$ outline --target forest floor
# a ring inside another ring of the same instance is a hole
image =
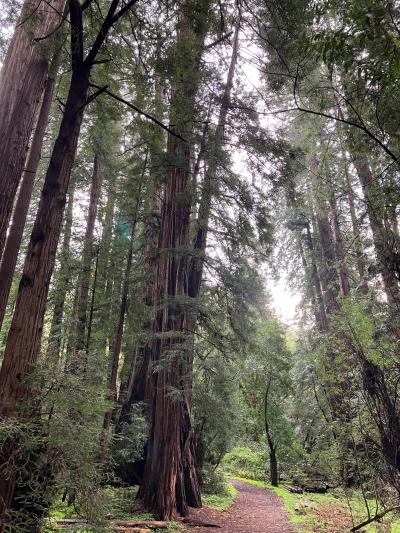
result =
[[[282,499],[270,490],[234,480],[232,483],[237,490],[237,495],[234,503],[228,510],[220,511],[206,507],[199,509],[193,509],[190,517],[193,521],[211,524],[215,524],[220,527],[214,530],[208,527],[194,526],[187,528],[186,532],[199,533],[209,533],[213,531],[221,533],[294,533],[295,529],[290,523],[288,514],[285,512]]]

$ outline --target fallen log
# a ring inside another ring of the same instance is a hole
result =
[[[134,520],[120,520],[111,520],[106,522],[113,531],[129,531],[141,533],[149,532],[153,529],[165,529],[169,526],[167,521],[156,521]],[[67,529],[82,525],[87,525],[88,521],[84,519],[59,519],[55,524],[56,528],[62,528]]]
[[[144,529],[140,527],[129,527],[117,526],[111,528],[111,531],[113,531],[117,532],[122,531],[126,533],[151,533],[151,529]]]
[[[86,524],[88,523],[86,519],[77,519],[73,518],[75,519],[60,519],[56,521],[56,524],[59,525],[69,525],[82,524]]]
[[[283,487],[289,492],[297,494],[303,494],[303,489],[299,487],[296,487],[287,485]]]
[[[162,529],[168,527],[168,521],[157,521],[135,520],[120,520],[112,520],[108,523],[112,526],[135,527],[133,526],[140,527],[144,527],[154,529]]]
[[[125,526],[121,526],[110,524],[110,531],[114,532],[135,533],[152,533],[152,530],[147,528],[137,527]],[[88,525],[87,521],[83,522],[76,521],[74,522],[69,522],[61,524],[57,523],[55,524],[55,528],[60,529],[74,529],[74,531],[76,527],[84,526]],[[80,530],[75,530],[78,531]]]

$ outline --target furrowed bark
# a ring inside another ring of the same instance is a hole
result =
[[[55,81],[55,67],[58,62],[56,58],[53,62],[53,68],[50,69],[51,73],[46,82],[43,99],[31,145],[29,157],[27,162],[26,169],[23,174],[21,186],[15,208],[12,222],[6,242],[2,258],[0,269],[0,329],[3,322],[11,286],[27,216],[34,184],[38,167],[40,160],[43,141],[47,125],[54,91]]]
[[[170,518],[178,513],[184,516],[188,514],[188,506],[200,506],[201,502],[194,460],[193,433],[191,422],[191,341],[192,333],[189,327],[187,304],[188,295],[187,278],[189,263],[186,249],[189,245],[189,234],[191,203],[188,187],[191,181],[191,149],[190,144],[175,136],[168,134],[167,151],[171,162],[163,192],[160,228],[158,243],[158,258],[154,291],[154,300],[156,312],[153,324],[154,337],[151,343],[151,361],[153,368],[150,376],[149,413],[149,436],[143,481],[140,487],[139,495],[146,508],[165,519]],[[177,30],[177,51],[187,59],[181,73],[180,84],[173,87],[170,120],[177,125],[176,129],[183,138],[189,138],[197,87],[198,67],[206,30],[205,26],[195,36],[186,12],[188,5],[182,1],[182,10]],[[206,15],[208,8],[208,2],[201,7]]]
[[[93,45],[85,60],[83,53],[83,32],[82,5],[76,0],[69,0],[70,14],[72,73],[68,94],[58,135],[51,155],[37,214],[29,244],[17,297],[14,314],[9,332],[0,374],[0,419],[18,417],[22,420],[38,418],[38,407],[30,402],[35,399],[35,391],[25,380],[35,365],[39,355],[50,279],[54,268],[56,251],[62,224],[62,220],[71,170],[75,159],[80,130],[88,95],[90,71],[97,54],[101,48],[108,33],[113,24],[134,2],[127,4],[117,13],[118,1],[112,3]],[[17,480],[18,464],[13,465],[13,461],[18,451],[18,440],[11,439],[0,448],[0,510],[1,532],[6,526],[7,514],[10,509]]]
[[[35,222],[29,244],[11,326],[9,332],[0,374],[0,419],[18,415],[22,404],[33,398],[34,393],[25,382],[26,377],[34,367],[39,354],[47,296],[50,280],[54,267],[56,250],[61,229],[62,219],[71,169],[74,161],[89,83],[87,71],[79,71],[73,74],[63,117],[51,157]],[[3,469],[0,473],[0,518],[11,505],[16,479],[16,472],[8,472]],[[1,464],[6,464],[12,457],[17,443],[9,443],[0,450]]]
[[[1,73],[0,84],[0,130],[2,134],[2,141],[0,145],[0,257],[2,255],[13,204],[24,166],[30,138],[49,66],[49,59],[54,39],[51,36],[63,20],[63,15],[65,0],[50,0],[46,2],[39,0],[26,0],[23,6],[22,12],[6,55]],[[39,42],[35,39],[45,37],[50,36]]]

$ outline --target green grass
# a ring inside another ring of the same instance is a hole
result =
[[[230,508],[233,504],[237,494],[237,490],[231,483],[227,482],[224,488],[224,493],[214,494],[210,494],[206,493],[202,494],[202,498],[203,504],[209,507],[220,511],[224,511]]]
[[[284,507],[289,516],[292,523],[296,524],[298,533],[313,533],[313,527],[318,526],[318,531],[330,533],[329,526],[318,521],[317,517],[313,514],[313,510],[317,510],[321,506],[328,504],[334,505],[345,508],[350,512],[347,499],[344,494],[339,492],[335,493],[319,494],[311,493],[297,494],[291,493],[282,487],[276,488],[265,482],[243,478],[235,477],[231,478],[256,486],[265,488],[274,491],[277,495],[283,499]],[[365,519],[367,515],[364,504],[359,497],[352,497],[350,501],[353,514],[356,516],[356,523]],[[400,519],[395,519],[391,525],[391,533],[400,533]],[[374,533],[378,532],[375,524],[371,524],[362,529],[369,533]],[[303,504],[307,501],[307,507]],[[371,505],[371,513],[374,509]],[[391,520],[388,514],[388,520]]]
[[[148,513],[134,513],[131,508],[135,500],[136,490],[121,488],[108,487],[103,490],[103,508],[104,518],[109,519],[125,519],[145,521],[150,521],[155,519],[153,515]],[[53,525],[55,521],[66,518],[82,518],[85,516],[76,512],[73,506],[68,506],[66,502],[62,502],[60,498],[54,502],[49,514],[49,519],[42,529],[42,533],[54,533],[64,531],[75,531],[81,533],[92,533],[109,531],[105,528],[90,526],[90,527],[82,525],[74,529],[55,529]],[[154,530],[155,533],[182,533],[186,528],[178,522],[170,521],[167,528]]]

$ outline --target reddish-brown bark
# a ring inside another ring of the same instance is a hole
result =
[[[32,141],[28,160],[23,176],[17,201],[15,206],[13,218],[2,257],[0,269],[0,329],[3,321],[18,255],[30,202],[37,171],[41,155],[41,151],[48,120],[54,89],[55,81],[54,72],[47,79],[40,111]]]
[[[388,228],[390,224],[385,225],[384,221],[385,215],[381,205],[382,199],[379,197],[383,194],[379,189],[379,183],[374,178],[367,158],[363,153],[361,145],[359,152],[353,151],[353,163],[356,169],[364,195],[366,209],[369,219],[375,250],[383,281],[385,293],[389,304],[393,306],[400,306],[400,292],[398,280],[396,275],[399,259],[390,244],[390,239],[388,233]]]
[[[46,2],[39,0],[26,0],[6,56],[1,73],[0,84],[0,128],[2,139],[0,146],[0,257],[2,254],[13,203],[22,174],[28,148],[29,139],[34,126],[35,118],[49,66],[54,31],[62,21],[65,0],[50,0]],[[35,38],[41,38],[50,36],[38,42]]]
[[[34,226],[32,231],[16,302],[15,309],[8,337],[0,374],[0,418],[17,415],[24,402],[32,397],[33,392],[25,382],[26,377],[36,363],[39,352],[49,285],[54,266],[71,168],[74,161],[89,81],[87,71],[73,74],[63,117],[51,157]],[[15,485],[15,472],[11,475],[4,471],[0,471],[0,517],[10,505]],[[0,450],[1,463],[5,464],[14,451],[11,447]]]
[[[188,187],[191,181],[191,144],[169,133],[167,147],[170,164],[163,189],[158,246],[158,253],[153,296],[155,315],[152,328],[154,337],[149,346],[151,357],[148,377],[148,393],[144,391],[149,413],[149,435],[143,481],[138,494],[147,509],[164,518],[170,518],[178,513],[185,516],[188,512],[188,506],[201,506],[201,501],[194,459],[194,443],[191,419],[192,331],[188,315],[188,280],[189,258],[188,254],[191,199]],[[177,34],[177,52],[186,57],[186,63],[172,92],[170,120],[182,137],[190,136],[194,105],[194,98],[198,88],[196,81],[206,28],[199,25],[195,36],[186,9],[186,3],[182,2]],[[208,3],[203,3],[203,17],[207,17]]]
[[[61,229],[63,214],[71,170],[75,159],[79,135],[88,93],[90,72],[97,55],[114,23],[120,18],[138,1],[132,0],[120,7],[118,0],[111,3],[109,10],[86,58],[84,58],[82,4],[76,0],[69,0],[70,14],[72,74],[68,94],[58,135],[51,155],[37,214],[29,244],[11,326],[9,332],[0,374],[0,419],[16,416],[25,415],[31,406],[29,400],[34,397],[34,391],[25,380],[37,361],[39,353],[50,279],[54,268],[56,251]],[[6,443],[0,450],[0,518],[3,522],[0,527],[0,531],[5,530],[4,518],[11,505],[15,488],[18,465],[14,465],[11,472],[6,469],[11,462],[18,447],[18,441]]]

